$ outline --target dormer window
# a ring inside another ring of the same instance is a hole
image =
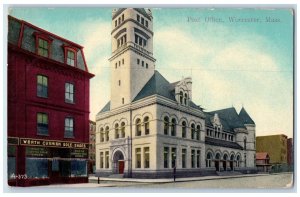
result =
[[[65,64],[75,67],[77,66],[77,49],[70,46],[63,45],[64,49],[65,59]]]
[[[183,104],[183,93],[184,92],[180,91],[180,104]]]
[[[187,94],[185,92],[184,97],[184,105],[187,105]]]
[[[34,32],[33,35],[35,36],[36,40],[36,54],[40,55],[41,56],[49,58],[50,56],[51,50],[50,52],[50,47],[53,40],[52,38],[47,35],[43,34],[39,32]]]
[[[38,55],[40,55],[45,57],[49,57],[49,45],[48,41],[41,38],[39,38],[38,41]]]

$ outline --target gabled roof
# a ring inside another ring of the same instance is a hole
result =
[[[267,152],[260,152],[256,153],[256,159],[258,160],[262,160],[269,159],[269,156]]]
[[[220,118],[224,120],[225,120],[228,125],[228,126],[232,131],[234,127],[235,128],[247,128],[244,125],[243,121],[239,118],[239,116],[236,111],[234,107],[230,107],[232,108],[228,108],[220,110],[209,112],[212,114],[213,114],[217,113]]]
[[[104,112],[109,111],[110,111],[110,100],[98,113],[97,115]]]
[[[243,124],[255,124],[255,123],[251,118],[244,108],[243,106],[239,114],[239,118],[242,120]]]
[[[213,138],[205,137],[205,144],[217,146],[232,148],[237,149],[243,150],[243,149],[240,145],[235,142],[227,141]]]
[[[214,115],[214,113],[210,112],[204,112],[205,116],[206,116],[205,121],[206,125],[213,127],[213,125],[211,121]],[[223,119],[223,118],[219,116],[219,118],[223,128],[223,130],[231,132],[233,132],[233,128],[232,128],[228,125],[227,121]]]

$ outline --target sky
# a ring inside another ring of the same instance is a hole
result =
[[[211,111],[231,107],[235,107],[238,113],[243,106],[256,124],[256,136],[279,134],[283,134],[293,138],[293,23],[293,12],[287,9],[213,8],[153,8],[154,54],[156,61],[156,68],[170,83],[191,76],[193,81],[193,101],[207,111]],[[91,80],[90,91],[90,119],[95,121],[95,116],[110,99],[110,67],[108,59],[111,55],[111,8],[91,7],[27,7],[10,7],[8,13],[13,16],[31,23],[53,33],[84,46],[84,52],[89,71],[96,76]],[[229,22],[230,17],[247,19],[252,18],[258,19],[258,22]],[[280,22],[265,22],[269,17]],[[218,19],[222,22],[214,22]]]

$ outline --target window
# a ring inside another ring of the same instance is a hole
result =
[[[68,65],[75,66],[75,52],[70,50],[67,50],[67,56],[66,60],[68,60],[66,62]]]
[[[26,165],[25,173],[27,176],[27,178],[44,178],[48,177],[48,159],[46,158],[32,158],[26,157],[26,161],[25,165]]]
[[[122,16],[122,23],[124,20],[124,13]]]
[[[200,133],[201,129],[200,125],[197,125],[196,135],[196,139],[199,140],[200,140]]]
[[[193,124],[191,124],[191,139],[194,139],[195,137],[195,125]]]
[[[71,83],[65,83],[65,102],[70,103],[74,103],[74,85]]]
[[[105,168],[109,168],[109,151],[106,151],[105,154],[105,160],[106,164],[105,162]]]
[[[149,21],[145,20],[146,27],[148,27],[148,22]]]
[[[122,98],[122,104],[124,104],[124,98]]]
[[[105,133],[106,141],[109,141],[109,129],[108,125],[105,129]]]
[[[145,147],[144,150],[144,168],[149,168],[150,166],[150,154],[149,147]]]
[[[124,138],[125,138],[125,124],[123,121],[121,124],[121,137]]]
[[[143,38],[140,36],[136,34],[135,35],[135,43],[143,47],[145,47],[147,44],[147,40],[144,38]]]
[[[124,59],[122,59],[122,63],[124,66]]]
[[[73,138],[74,136],[74,119],[72,117],[68,117],[66,118],[65,119],[65,130],[64,137],[67,138]]]
[[[148,69],[148,63],[146,63],[146,69]]]
[[[141,17],[141,24],[144,25],[144,19],[145,18]]]
[[[211,167],[212,157],[212,155],[209,151],[209,153],[207,153],[206,158],[206,167]]]
[[[137,64],[139,64],[140,63],[140,59],[137,59]]]
[[[37,95],[38,97],[42,97],[47,98],[48,96],[48,77],[41,75],[37,75]]]
[[[115,124],[115,139],[118,139],[119,137],[119,127],[118,129],[119,125],[117,124]]]
[[[119,86],[121,86],[121,80],[118,81]]]
[[[71,160],[71,177],[86,177],[87,175],[87,161],[85,160]]]
[[[45,113],[37,113],[37,134],[40,135],[48,135],[48,115]]]
[[[182,123],[182,138],[186,138],[186,123],[184,120]]]
[[[137,21],[140,22],[140,17],[141,16],[137,15]]]
[[[141,148],[136,148],[136,168],[141,168]]]
[[[172,164],[172,168],[176,167],[176,156],[177,156],[176,152],[176,148],[171,148],[171,156]]]
[[[187,105],[187,94],[185,92],[184,97],[184,105]]]
[[[180,91],[180,95],[179,99],[180,97],[179,101],[180,99],[180,104],[183,104],[183,93],[184,92]]]
[[[104,142],[104,129],[102,127],[100,130],[100,142]]]
[[[121,22],[121,18],[118,18],[118,23],[120,26]]]
[[[119,60],[118,64],[119,62],[118,66],[119,65],[120,68],[121,62]]]
[[[247,139],[245,137],[244,140],[244,150],[246,150]]]
[[[117,27],[117,20],[115,20],[115,27]]]
[[[168,135],[169,131],[169,119],[166,115],[166,117],[164,117],[164,134],[167,135]]]
[[[191,151],[191,168],[195,168],[195,151],[193,148]]]
[[[117,63],[115,63],[115,69],[117,69]]]
[[[144,67],[144,61],[142,61],[142,67]]]
[[[164,168],[168,168],[169,166],[169,162],[168,164],[169,158],[169,147],[164,147]]]
[[[145,135],[149,135],[150,131],[149,126],[149,117],[145,117],[144,120],[144,121]]]
[[[186,168],[186,156],[187,150],[186,149],[182,149],[182,168]]]
[[[197,168],[200,168],[200,150],[197,150],[197,157],[196,158]]]
[[[176,136],[176,120],[173,118],[171,122],[171,136]]]
[[[240,156],[238,155],[236,159],[236,167],[240,167]]]
[[[138,119],[136,121],[136,136],[141,136],[141,121],[142,120]]]
[[[100,168],[103,168],[104,166],[104,157],[103,152],[100,152]]]
[[[44,56],[45,57],[49,57],[49,43],[48,41],[41,38],[39,38],[38,41],[38,55]]]

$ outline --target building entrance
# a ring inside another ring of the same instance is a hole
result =
[[[123,174],[124,172],[125,164],[124,160],[124,156],[122,152],[121,151],[117,151],[117,153],[116,151],[113,157],[113,162],[114,166],[113,164],[114,167],[113,172],[116,174]]]

